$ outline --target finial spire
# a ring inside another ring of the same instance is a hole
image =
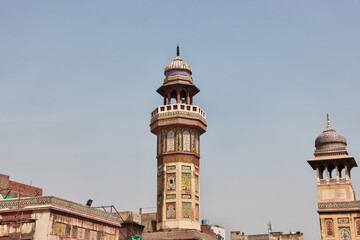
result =
[[[177,56],[181,55],[180,54],[180,51],[179,44],[177,46]]]
[[[330,124],[329,114],[327,112],[327,125],[325,131],[332,130],[333,130]]]

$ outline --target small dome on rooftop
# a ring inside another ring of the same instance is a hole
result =
[[[166,76],[167,76],[169,72],[175,70],[180,71],[184,71],[184,70],[191,75],[192,74],[192,70],[189,64],[182,60],[180,56],[179,57],[180,53],[179,50],[179,46],[177,46],[177,57],[165,67],[164,74]]]

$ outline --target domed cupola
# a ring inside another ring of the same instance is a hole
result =
[[[192,97],[196,95],[200,90],[200,89],[196,87],[191,76],[192,74],[192,70],[189,64],[182,60],[180,56],[180,50],[178,45],[177,48],[177,55],[175,59],[168,64],[165,68],[164,72],[165,78],[163,83],[161,87],[157,89],[157,92],[165,98],[164,101],[164,106],[168,101],[168,105],[171,98],[175,98],[177,101],[177,103],[181,103],[192,104]]]
[[[329,119],[329,115],[327,113],[327,126],[325,130],[317,137],[315,141],[315,145],[316,149],[314,154],[317,155],[327,155],[329,154],[334,155],[343,154],[347,154],[347,152],[346,148],[347,144],[346,140],[344,136],[337,132],[331,127]]]
[[[182,60],[180,56],[180,50],[178,45],[177,48],[177,54],[176,58],[165,67],[164,74],[166,77],[170,75],[178,75],[176,74],[191,76],[192,72],[192,70],[189,64]]]

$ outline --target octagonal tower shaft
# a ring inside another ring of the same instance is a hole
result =
[[[193,105],[193,96],[200,91],[194,84],[191,75],[191,67],[181,59],[179,55],[165,68],[165,79],[163,85],[156,91],[164,97],[164,104],[156,108],[151,114],[151,121],[150,126],[151,132],[157,136],[157,230],[178,229],[189,229],[200,230],[201,226],[200,221],[200,167],[199,163],[200,155],[200,135],[206,131],[206,114],[200,107]],[[170,102],[175,99],[174,103]]]

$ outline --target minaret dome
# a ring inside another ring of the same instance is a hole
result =
[[[315,143],[316,150],[315,151],[315,155],[322,154],[320,155],[337,153],[339,154],[343,153],[347,154],[346,151],[347,142],[344,136],[337,132],[331,127],[329,119],[329,115],[327,113],[327,125],[325,130],[316,138]]]

